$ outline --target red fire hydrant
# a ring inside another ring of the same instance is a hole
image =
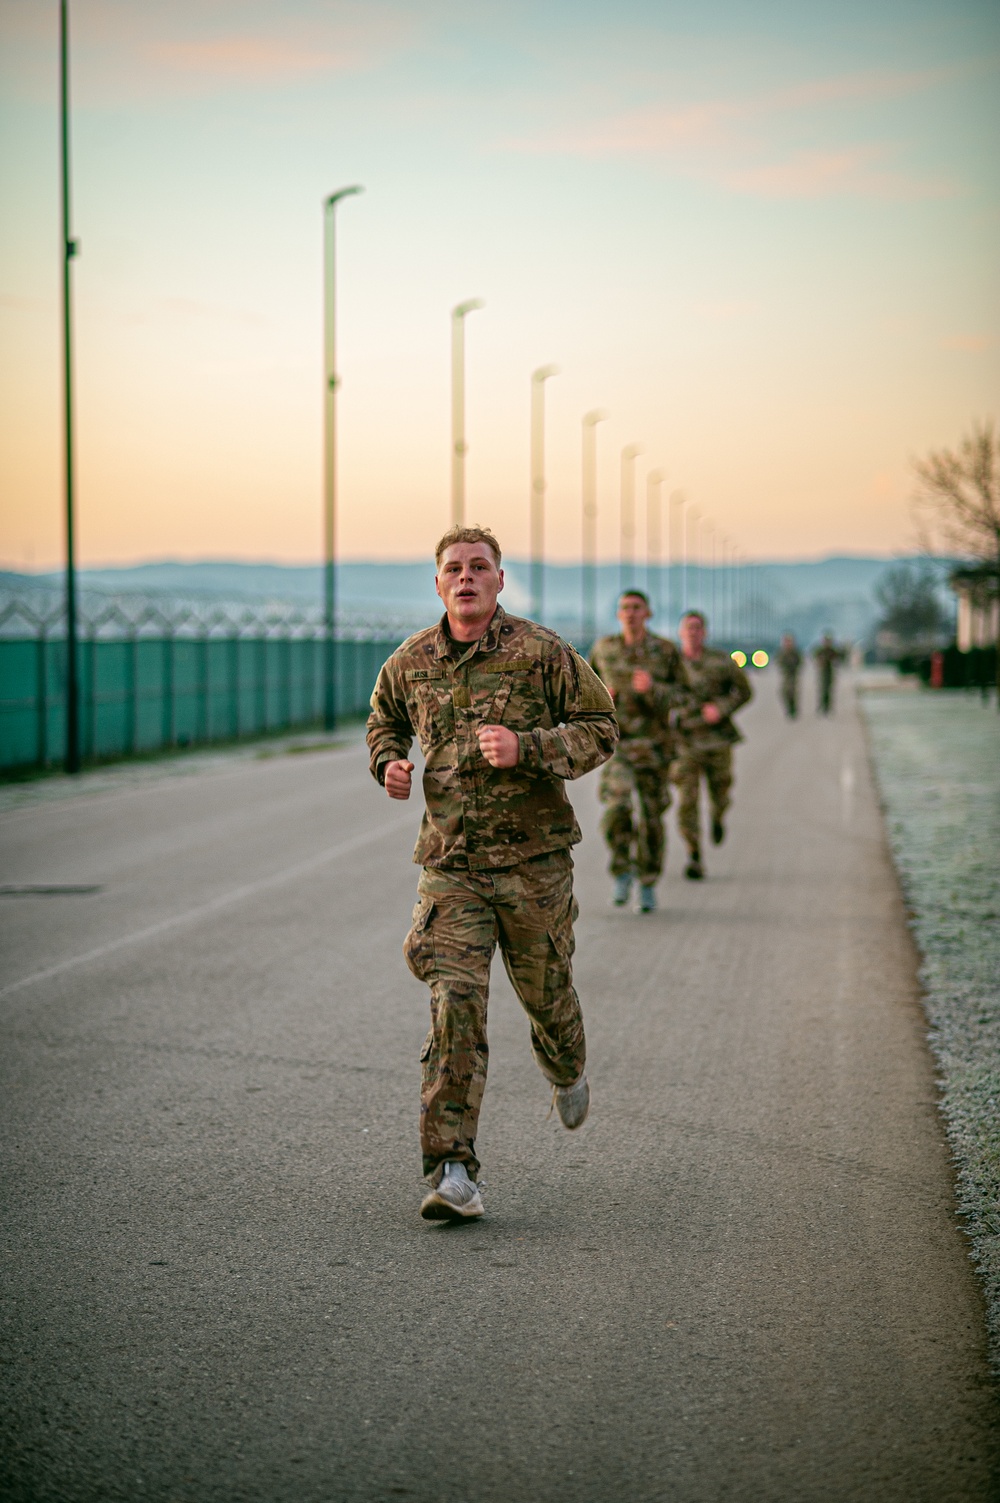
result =
[[[942,651],[935,651],[931,653],[930,666],[930,675],[929,686],[933,689],[942,689],[944,685],[944,656]]]

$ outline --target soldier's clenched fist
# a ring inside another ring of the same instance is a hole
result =
[[[386,764],[384,779],[384,786],[390,798],[405,800],[409,799],[411,788],[411,775],[414,769],[414,764],[407,760],[395,760]]]
[[[516,732],[499,725],[486,725],[478,729],[479,743],[483,756],[492,767],[499,769],[508,769],[517,765],[520,755],[520,742]]]

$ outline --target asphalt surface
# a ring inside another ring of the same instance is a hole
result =
[[[611,909],[592,776],[573,790],[587,836],[578,853],[578,982],[588,1023],[594,1110],[577,1135],[546,1119],[548,1092],[529,1055],[526,1024],[498,968],[491,1017],[491,1076],[478,1140],[488,1187],[486,1220],[454,1229],[422,1223],[416,1129],[417,1053],[426,1028],[426,996],[400,958],[418,874],[409,857],[420,807],[392,805],[370,780],[359,748],[207,764],[199,774],[109,778],[70,797],[43,797],[0,815],[3,885],[99,887],[98,892],[0,893],[4,1189],[0,1233],[5,1291],[1,1494],[8,1500],[429,1500],[468,1503],[863,1499],[934,1503],[995,1497],[996,1395],[986,1375],[982,1304],[957,1222],[910,942],[871,784],[862,729],[848,694],[832,720],[782,721],[768,674],[743,722],[731,832],[701,885],[683,880],[676,838],[656,915]]]

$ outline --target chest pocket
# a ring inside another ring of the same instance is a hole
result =
[[[530,659],[479,664],[474,687],[474,706],[485,724],[500,724],[513,691],[516,686],[523,691],[530,683],[528,676],[535,663]]]
[[[440,669],[417,669],[406,671],[408,709],[420,746],[425,752],[431,747],[452,734],[451,682],[447,673]]]

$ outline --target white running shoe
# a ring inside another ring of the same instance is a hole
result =
[[[420,1208],[421,1217],[430,1220],[455,1220],[476,1218],[484,1215],[484,1208],[479,1188],[475,1181],[471,1180],[464,1164],[457,1161],[445,1161],[439,1183],[424,1199]]]
[[[554,1088],[554,1100],[562,1125],[572,1131],[582,1125],[588,1114],[590,1102],[590,1088],[585,1074],[573,1086]]]

